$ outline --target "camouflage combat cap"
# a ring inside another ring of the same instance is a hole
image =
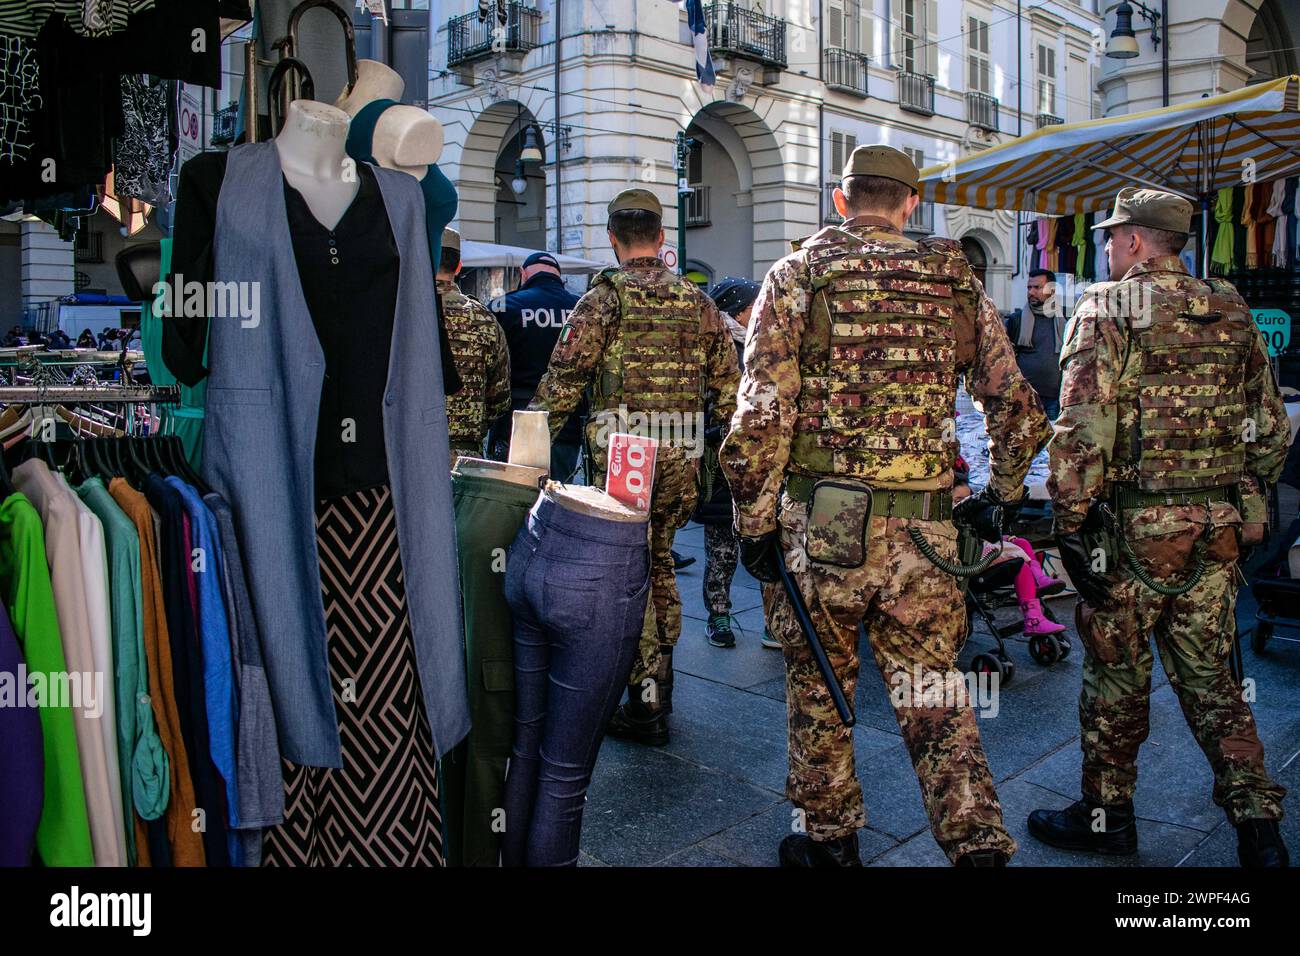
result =
[[[914,191],[918,189],[919,181],[919,172],[914,162],[903,152],[893,147],[883,144],[857,146],[852,152],[842,171],[842,180],[851,176],[866,175],[891,179],[905,184]]]
[[[1135,225],[1185,234],[1190,232],[1193,206],[1189,200],[1172,193],[1148,188],[1126,187],[1120,191],[1116,197],[1113,214],[1108,218],[1096,224],[1093,229],[1104,229],[1122,225]]]
[[[458,231],[448,227],[443,230],[441,242],[442,249],[453,249],[459,253],[461,250],[461,237]]]
[[[662,219],[663,210],[660,202],[652,192],[643,188],[629,188],[618,193],[608,205],[607,213],[612,216],[616,212],[631,210],[639,210],[653,213]]]

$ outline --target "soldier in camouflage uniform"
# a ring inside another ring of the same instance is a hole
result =
[[[490,311],[475,299],[463,293],[453,281],[461,267],[461,243],[458,231],[446,227],[443,232],[442,251],[435,284],[450,351],[463,386],[456,393],[447,396],[446,405],[452,464],[462,455],[482,458],[487,432],[492,423],[510,408],[510,367],[508,347],[503,330]]]
[[[1113,216],[1094,227],[1107,230],[1111,281],[1092,285],[1079,302],[1062,348],[1062,409],[1050,447],[1050,489],[1063,561],[1083,600],[1075,616],[1086,651],[1080,700],[1083,799],[1061,812],[1035,811],[1028,820],[1032,835],[1057,847],[1125,855],[1138,851],[1133,806],[1138,750],[1147,735],[1153,632],[1162,663],[1190,726],[1215,773],[1214,798],[1238,830],[1242,865],[1286,865],[1286,852],[1278,828],[1285,790],[1269,778],[1252,715],[1226,663],[1234,636],[1238,545],[1262,542],[1266,517],[1262,487],[1280,477],[1289,438],[1287,418],[1247,304],[1225,279],[1194,279],[1178,257],[1190,228],[1192,205],[1180,197],[1147,188],[1120,191]],[[1103,502],[1117,518],[1110,555],[1089,535]]]
[[[961,503],[984,538],[999,537],[998,504],[1021,498],[1023,478],[1050,431],[1038,399],[1021,374],[998,314],[955,241],[908,239],[900,229],[917,203],[918,170],[906,155],[886,145],[854,150],[834,199],[846,223],[819,231],[773,267],[764,279],[747,342],[738,408],[720,457],[736,503],[742,562],[760,581],[777,582],[777,546],[782,549],[846,697],[853,701],[858,677],[858,627],[863,620],[885,683],[895,689],[919,668],[942,679],[950,693],[942,705],[907,694],[895,700],[897,719],[914,765],[935,838],[950,859],[963,865],[1003,866],[1016,847],[1005,828],[971,707],[960,695],[956,660],[966,633],[964,603],[955,579],[939,571],[913,538],[949,561],[957,556],[951,492],[957,450],[954,419],[958,376],[984,411],[991,440],[989,487]],[[857,832],[866,822],[850,730],[842,725],[783,587],[770,583],[763,589],[768,628],[782,643],[786,666],[790,768],[786,792],[802,814],[806,834],[793,834],[780,844],[782,866],[859,865]],[[872,488],[875,502],[869,517],[862,488]]]
[[[672,653],[681,631],[681,605],[674,574],[671,547],[676,531],[687,522],[696,504],[698,467],[703,448],[705,403],[709,401],[715,422],[725,425],[734,410],[739,371],[733,345],[714,303],[691,283],[669,270],[657,254],[663,243],[661,203],[646,189],[627,189],[609,203],[609,237],[620,265],[600,272],[569,315],[530,407],[549,411],[552,436],[558,432],[586,389],[591,388],[591,416],[586,427],[587,454],[596,487],[604,487],[608,434],[632,430],[660,439],[650,508],[651,590],[646,625],[628,682],[628,701],[615,714],[608,733],[621,738],[653,745],[668,743],[667,714],[671,712]],[[644,429],[627,427],[646,415],[661,416],[667,427]]]

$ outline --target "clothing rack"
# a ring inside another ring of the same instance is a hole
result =
[[[92,386],[48,385],[32,385],[28,386],[0,386],[0,404],[41,405],[60,403],[131,404],[176,404],[180,402],[180,387],[175,385],[114,385]]]

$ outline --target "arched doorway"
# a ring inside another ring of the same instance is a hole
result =
[[[1282,4],[1276,0],[1265,0],[1260,5],[1252,24],[1246,47],[1246,65],[1255,72],[1250,82],[1255,83],[1290,75],[1296,72],[1296,53],[1290,37],[1300,35],[1300,12],[1292,2],[1284,11]]]
[[[454,172],[459,201],[457,221],[464,239],[546,249],[547,195],[544,167],[546,145],[542,136],[533,136],[532,141],[543,153],[543,161],[519,162],[529,130],[538,124],[535,115],[525,104],[514,100],[502,100],[487,107],[476,116],[466,136],[458,167]]]
[[[730,275],[761,279],[768,265],[785,253],[783,164],[778,144],[767,124],[752,109],[736,103],[716,102],[707,105],[693,116],[685,131],[696,143],[687,160],[687,179],[692,191],[678,200],[686,203],[686,254],[699,270],[714,279]]]
[[[972,236],[968,235],[960,240],[961,247],[975,274],[982,284],[986,284],[986,277],[988,262],[988,256],[982,243]]]

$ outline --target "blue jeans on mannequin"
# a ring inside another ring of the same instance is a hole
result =
[[[650,585],[647,531],[645,523],[612,521],[569,510],[543,494],[533,508],[507,556],[505,595],[514,618],[516,715],[514,744],[505,786],[505,830],[502,841],[503,866],[573,866],[577,862],[585,797],[604,732],[622,693],[641,634]]]

